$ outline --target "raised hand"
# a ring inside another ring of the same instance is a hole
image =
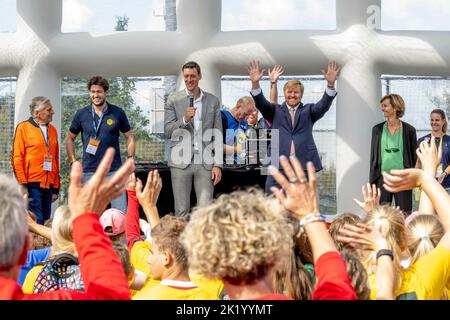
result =
[[[271,190],[284,207],[294,215],[298,220],[311,213],[319,213],[319,204],[316,187],[316,175],[314,166],[310,161],[307,165],[307,168],[309,179],[306,179],[304,171],[298,159],[294,157],[290,157],[290,163],[285,156],[280,157],[281,164],[287,177],[287,180],[279,170],[272,166],[269,167],[270,172],[283,189],[281,190],[273,186]]]
[[[380,220],[380,223],[376,223],[374,227],[366,224],[360,223],[356,225],[345,224],[338,232],[337,240],[351,245],[356,248],[366,250],[377,251],[381,249],[389,248],[389,244],[386,239],[389,228],[388,222]]]
[[[362,185],[362,191],[364,199],[364,202],[359,201],[358,199],[354,198],[354,201],[367,213],[377,206],[378,206],[380,202],[381,192],[379,188],[378,189],[374,183],[371,187],[369,183],[368,182],[366,186]]]
[[[129,191],[135,191],[136,189],[136,177],[134,171],[129,177],[129,178],[126,184],[126,190]]]
[[[137,180],[136,189],[136,195],[139,202],[143,208],[145,210],[151,207],[155,207],[162,187],[162,181],[157,170],[149,171],[146,184],[144,189],[142,190],[143,185],[140,179]]]
[[[335,61],[330,61],[328,64],[328,66],[327,71],[326,71],[322,69],[321,71],[324,77],[324,78],[327,82],[329,87],[334,87],[334,84],[337,78],[337,76],[340,70],[339,66],[338,68]]]
[[[271,70],[269,67],[268,72],[269,79],[271,82],[275,82],[278,81],[279,77],[284,73],[284,70],[282,66],[280,65],[274,65],[273,69]]]
[[[439,150],[437,150],[435,141],[434,137],[431,136],[430,143],[424,140],[420,144],[418,149],[417,147],[416,153],[418,156],[422,165],[422,169],[428,173],[432,175],[436,175],[436,169],[441,161],[442,157],[442,146],[439,146]]]
[[[111,201],[121,195],[125,190],[126,181],[135,168],[134,160],[130,158],[120,167],[110,179],[106,179],[106,175],[109,171],[115,152],[114,148],[108,148],[95,173],[89,181],[83,185],[82,180],[83,170],[80,162],[76,161],[72,164],[70,178],[70,183],[68,193],[68,202],[69,208],[74,219],[80,215],[88,212],[92,212],[100,215]]]
[[[383,178],[384,182],[383,186],[387,191],[395,193],[406,190],[410,190],[417,187],[421,187],[424,178],[427,173],[420,169],[404,169],[400,170],[391,170],[390,174],[383,172]]]
[[[258,83],[261,79],[263,76],[265,70],[261,70],[259,61],[254,60],[249,62],[247,69],[252,83]]]

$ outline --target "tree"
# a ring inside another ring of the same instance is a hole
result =
[[[450,113],[450,92],[446,90],[441,94],[443,95],[438,95],[431,97],[431,100],[432,104],[441,109],[444,110],[447,116],[447,118]]]
[[[72,120],[74,115],[77,110],[90,104],[89,94],[86,86],[88,79],[71,79],[65,78],[62,84],[62,134],[60,171],[61,173],[61,194],[60,201],[64,202],[66,198],[70,172],[70,165],[64,142]],[[158,139],[151,137],[146,129],[149,124],[149,119],[144,114],[141,108],[137,106],[132,96],[136,91],[135,83],[132,78],[123,77],[109,79],[109,92],[108,101],[124,109],[137,142],[140,146],[144,145],[142,149],[150,149],[152,144]],[[126,31],[128,24],[129,18],[125,16],[121,17],[116,17],[116,31]],[[75,150],[77,159],[82,159],[82,141],[78,137],[75,142]],[[126,157],[126,142],[121,134],[120,140],[122,160],[124,161]],[[136,154],[138,161],[140,157],[139,152]]]
[[[14,96],[5,95],[0,97],[0,129],[2,132],[0,135],[0,172],[9,173],[13,171],[10,164],[12,144],[14,132],[12,125],[14,121]]]
[[[128,26],[129,18],[125,15],[123,16],[116,16],[116,22],[115,31],[128,31]]]

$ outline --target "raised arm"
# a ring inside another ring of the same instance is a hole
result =
[[[162,180],[157,170],[149,171],[146,184],[144,189],[142,190],[143,186],[142,181],[138,179],[136,186],[136,192],[137,198],[143,209],[152,230],[160,221],[156,204],[162,187]]]
[[[127,185],[127,194],[128,198],[127,209],[125,230],[127,246],[130,251],[136,241],[143,240],[140,234],[139,217],[139,203],[136,196],[136,180],[135,173],[132,173],[129,178]]]
[[[109,202],[124,192],[127,179],[134,170],[134,160],[128,159],[110,179],[106,179],[106,175],[110,168],[115,153],[113,148],[108,148],[93,177],[86,183],[82,185],[82,168],[80,162],[75,162],[72,166],[68,202],[73,219],[73,237],[78,252],[81,271],[85,286],[87,299],[130,299],[128,283],[121,263],[113,248],[110,240],[104,233],[99,221],[99,216],[104,210]]]
[[[315,270],[317,277],[317,282],[315,290],[313,294],[313,299],[356,300],[356,295],[347,273],[345,263],[338,251],[326,227],[324,219],[320,217],[319,208],[319,203],[317,193],[315,168],[310,161],[307,166],[309,181],[306,179],[304,171],[298,159],[291,157],[291,163],[284,157],[280,157],[280,162],[287,177],[287,179],[275,168],[271,165],[270,169],[271,173],[275,179],[282,187],[282,191],[273,186],[271,190],[284,207],[295,217],[300,220],[300,226],[304,228],[310,242],[315,263]]]
[[[259,61],[253,60],[251,61],[250,61],[247,68],[250,78],[252,86],[252,90],[256,90],[260,89],[260,84],[259,82],[262,78],[265,70],[261,70]]]
[[[421,188],[426,194],[431,201],[442,223],[446,233],[439,244],[445,246],[450,249],[450,238],[447,234],[448,232],[450,236],[450,196],[446,191],[439,183],[434,176],[424,170],[416,169],[406,169],[402,170],[391,170],[390,174],[384,172],[383,175],[385,184],[384,185],[385,189],[391,192],[397,192],[405,190],[410,190],[416,187]],[[420,146],[420,152],[417,152],[423,164],[425,158],[421,156],[422,149],[425,151],[431,147],[425,140]]]
[[[274,104],[278,104],[278,91],[277,82],[280,76],[284,73],[284,68],[280,65],[275,65],[272,70],[269,67],[268,72],[270,83],[270,94],[269,101]]]
[[[324,77],[324,78],[327,82],[327,88],[334,90],[335,90],[335,83],[337,79],[338,74],[340,70],[341,69],[337,66],[335,61],[331,61],[328,63],[328,67],[326,71],[322,69],[321,71]]]
[[[437,168],[442,158],[442,147],[441,145],[437,151],[436,147],[434,138],[432,138],[429,145],[425,140],[425,143],[421,143],[416,151],[417,155],[417,160],[421,165],[423,170],[431,176],[435,176]],[[435,213],[433,204],[425,192],[421,192],[420,196],[419,209],[419,214],[433,214]]]
[[[379,205],[380,201],[381,193],[380,188],[377,188],[375,184],[370,185],[368,182],[366,186],[362,185],[362,191],[364,199],[364,202],[359,201],[358,199],[354,198],[355,203],[363,209],[365,213],[367,213],[373,209],[375,207]]]
[[[325,80],[327,81],[327,87],[324,94],[319,102],[315,103],[311,109],[311,117],[314,123],[325,115],[324,114],[328,111],[332,104],[333,100],[336,95],[335,84],[340,68],[337,66],[335,61],[328,62],[328,67],[326,71],[325,70],[321,70]]]
[[[261,71],[259,61],[252,60],[249,64],[247,69],[249,74],[252,85],[252,89],[251,94],[254,99],[256,108],[261,112],[264,118],[271,122],[272,122],[276,106],[268,101],[264,96],[260,87],[259,82],[263,76],[264,70]]]
[[[350,244],[356,248],[377,252],[376,269],[376,300],[393,300],[395,297],[396,273],[392,257],[393,253],[387,237],[388,227],[384,224],[379,224],[373,227],[362,223],[355,225],[345,224],[339,231],[338,240]]]

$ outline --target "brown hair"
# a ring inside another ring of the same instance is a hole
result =
[[[283,88],[284,93],[287,89],[291,89],[296,86],[300,86],[301,94],[302,96],[304,91],[304,85],[300,82],[302,81],[296,80],[290,80],[286,82]]]
[[[368,286],[368,275],[366,269],[355,255],[347,250],[344,250],[341,254],[346,264],[346,269],[350,279],[352,285],[359,300],[369,300],[370,296],[370,290]]]
[[[87,87],[89,91],[92,85],[96,85],[101,86],[104,90],[106,93],[109,89],[109,85],[108,80],[104,78],[101,76],[93,76],[88,82]]]
[[[355,249],[347,243],[342,242],[337,239],[339,231],[345,224],[355,225],[360,222],[361,222],[361,218],[355,214],[346,212],[335,217],[332,221],[329,230],[330,235],[335,243],[339,252],[345,249],[351,252],[355,252]]]
[[[118,256],[121,262],[123,268],[127,277],[129,277],[132,270],[130,259],[130,255],[128,250],[123,244],[116,242],[112,244],[112,245]]]
[[[434,113],[435,114],[439,114],[444,122],[442,129],[442,133],[446,134],[448,127],[448,121],[445,112],[441,109],[435,109],[431,111],[430,115]]]
[[[311,263],[309,264],[314,264],[314,260],[312,252],[312,248],[307,235],[304,229],[300,229],[296,234],[295,241],[295,245],[298,249],[298,253],[301,259],[304,264]]]
[[[201,69],[198,63],[194,61],[188,61],[190,62],[186,62],[182,67],[182,71],[184,71],[184,69],[196,69],[199,75],[201,75]]]
[[[405,110],[405,104],[403,99],[400,95],[396,94],[389,94],[384,96],[383,96],[380,101],[380,103],[381,103],[387,99],[389,99],[390,103],[396,112],[397,119],[403,117]]]
[[[272,281],[273,283],[274,292],[284,294],[296,300],[311,300],[313,289],[311,273],[306,269],[296,251],[294,247],[291,253],[280,262],[273,271]]]
[[[151,231],[152,238],[154,243],[158,245],[160,251],[169,251],[174,257],[177,265],[186,270],[188,269],[188,261],[186,252],[184,247],[180,241],[180,235],[184,230],[187,224],[187,222],[184,218],[171,216],[172,215],[166,215],[160,219],[160,221]]]

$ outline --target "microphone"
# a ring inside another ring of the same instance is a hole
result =
[[[193,94],[190,93],[188,96],[189,102],[189,107],[194,107],[194,98]]]

